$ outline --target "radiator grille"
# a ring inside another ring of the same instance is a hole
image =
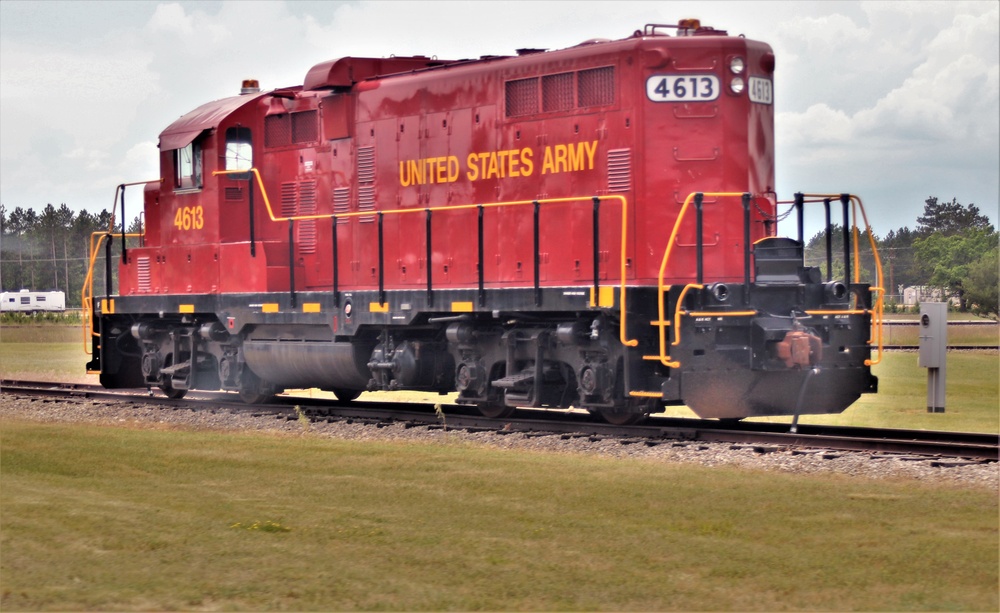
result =
[[[318,133],[317,110],[294,113],[291,115],[292,123],[291,127],[292,139],[293,143],[310,143],[318,140]]]
[[[512,80],[505,83],[505,113],[507,117],[518,117],[536,114],[540,112],[563,112],[579,108],[610,105],[615,101],[615,66],[607,66],[579,71],[553,74],[543,76],[540,83],[538,77]]]
[[[582,107],[608,105],[614,103],[614,66],[583,70],[578,73],[578,105]]]
[[[506,116],[514,117],[539,113],[538,87],[538,78],[530,78],[505,82],[505,100]]]
[[[281,115],[273,115],[265,117],[265,147],[279,147],[291,144],[291,125],[289,116],[286,114]]]
[[[574,106],[574,73],[563,73],[545,76],[542,81],[543,112],[547,112],[571,110]]]

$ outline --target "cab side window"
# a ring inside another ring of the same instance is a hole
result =
[[[200,189],[202,185],[202,149],[200,140],[196,139],[182,148],[174,150],[175,186],[178,189]]]
[[[225,170],[248,170],[253,167],[251,131],[249,128],[241,127],[231,127],[226,130]]]

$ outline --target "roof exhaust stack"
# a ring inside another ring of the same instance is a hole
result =
[[[258,80],[254,79],[247,79],[242,81],[242,85],[240,93],[242,95],[259,93],[260,89]]]

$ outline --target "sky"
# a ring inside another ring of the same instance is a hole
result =
[[[999,2],[714,1],[535,1],[357,2],[319,1],[73,2],[0,0],[0,201],[9,211],[18,206],[39,210],[49,203],[95,212],[112,207],[115,185],[158,178],[157,136],[169,123],[205,102],[237,94],[243,78],[257,78],[264,90],[301,84],[313,64],[344,56],[428,55],[448,60],[511,54],[518,48],[565,48],[593,38],[625,38],[648,23],[671,24],[683,18],[699,18],[703,24],[771,44],[776,55],[775,94],[778,193],[784,200],[796,192],[851,192],[863,197],[876,236],[903,226],[914,227],[928,197],[976,204],[997,226],[1000,170],[1000,6]],[[141,186],[128,190],[133,207],[141,200]]]

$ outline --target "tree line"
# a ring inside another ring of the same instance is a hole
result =
[[[91,233],[105,231],[110,227],[112,215],[107,209],[95,215],[85,210],[75,213],[63,202],[58,208],[49,203],[40,213],[30,208],[17,207],[11,210],[0,204],[0,283],[3,291],[17,291],[21,289],[40,291],[65,291],[67,308],[79,308],[81,304],[81,289],[88,270]],[[104,289],[105,285],[105,260],[102,253],[95,270],[95,287]],[[114,277],[118,276],[116,266],[112,266]]]
[[[998,315],[998,281],[1000,265],[1000,236],[988,218],[973,204],[963,205],[953,198],[949,203],[930,196],[925,202],[923,214],[917,217],[914,230],[905,225],[875,239],[883,270],[883,284],[889,309],[903,304],[902,288],[919,287],[940,289],[942,300],[953,297],[959,311],[994,317]],[[807,241],[805,252],[807,265],[818,266],[826,276],[826,231],[820,231]],[[858,248],[862,271],[861,278],[874,280],[875,262],[869,237],[866,233],[859,233]],[[835,225],[831,234],[833,278],[843,278],[843,243],[841,227]]]
[[[996,317],[998,313],[998,232],[974,204],[962,205],[953,198],[949,203],[930,196],[925,202],[923,214],[917,218],[915,228],[903,227],[890,231],[883,237],[874,237],[882,261],[887,301],[891,307],[902,302],[899,288],[917,286],[940,288],[945,296],[956,297],[960,310]],[[65,203],[57,207],[49,204],[40,212],[20,207],[9,210],[0,204],[0,283],[4,292],[22,289],[65,291],[67,307],[81,307],[81,288],[87,273],[91,233],[108,230],[113,215],[106,209],[95,215],[83,210],[75,214]],[[822,230],[808,240],[805,251],[807,265],[816,266],[826,275],[826,233]],[[831,235],[832,253],[831,272],[834,279],[843,278],[843,236],[840,226],[834,226]],[[862,233],[858,242],[862,279],[874,279],[875,263],[867,233]],[[103,294],[105,265],[103,250],[93,272],[95,292]],[[130,225],[129,232],[138,232],[141,223],[137,217]],[[112,264],[112,275],[117,276],[117,265]]]

